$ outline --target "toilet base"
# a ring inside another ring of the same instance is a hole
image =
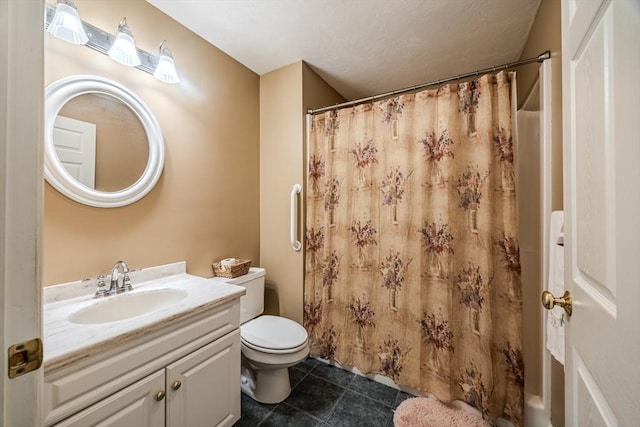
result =
[[[307,342],[290,353],[268,353],[257,351],[247,346],[241,342],[242,371],[241,380],[241,388],[244,393],[258,402],[270,404],[279,403],[286,399],[291,391],[288,368],[305,360],[309,353],[309,347]]]
[[[267,404],[273,404],[282,402],[288,397],[291,391],[288,368],[259,369],[255,370],[247,366],[242,366],[241,389],[246,395],[259,402]]]

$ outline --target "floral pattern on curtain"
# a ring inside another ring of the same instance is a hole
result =
[[[400,385],[430,393],[445,401],[462,400],[480,410],[486,419],[505,418],[522,426],[524,373],[521,337],[522,296],[517,232],[510,75],[505,72],[471,81],[315,115],[311,123],[306,204],[304,323],[310,335],[312,354],[345,365],[356,366],[361,372],[383,374]]]

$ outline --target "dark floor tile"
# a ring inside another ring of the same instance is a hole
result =
[[[384,427],[388,426],[389,421],[392,417],[392,409],[383,405],[378,402],[360,394],[347,390],[335,407],[328,421],[329,424],[336,427],[349,427],[362,426],[373,427],[377,426]]]
[[[308,374],[296,387],[286,400],[285,403],[298,409],[305,411],[322,420],[326,420],[329,416],[333,407],[343,393],[345,389],[337,385],[328,382],[320,378]]]
[[[417,397],[413,395],[402,391],[399,391],[394,404],[393,407],[396,408],[397,408],[397,406],[405,400],[409,399],[410,398]]]
[[[307,358],[302,362],[294,366],[297,368],[303,370],[307,372],[311,371],[314,368],[320,363],[317,359],[311,358]]]
[[[344,387],[347,387],[352,381],[356,374],[347,371],[341,368],[326,364],[321,362],[314,368],[311,374],[322,378],[326,380]]]
[[[267,417],[267,415],[277,406],[272,404],[262,404],[252,399],[243,393],[241,393],[241,419],[234,424],[234,427],[254,427]]]
[[[269,427],[314,427],[322,424],[322,421],[313,417],[307,413],[303,412],[284,403],[280,403],[260,426]]]
[[[293,368],[289,368],[289,379],[290,385],[292,389],[298,384],[302,381],[302,380],[307,374],[307,372],[303,370],[299,369],[295,367],[291,367]]]
[[[348,388],[380,402],[390,407],[395,407],[396,397],[398,393],[398,390],[384,385],[364,377],[357,375],[350,384]]]
[[[393,419],[394,413],[392,410],[392,414],[386,425],[386,427],[395,427],[394,421]]]

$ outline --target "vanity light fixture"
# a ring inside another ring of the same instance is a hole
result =
[[[140,65],[141,61],[137,53],[133,36],[125,17],[123,17],[118,26],[118,32],[114,41],[108,52],[108,56],[117,62],[123,65],[133,67]]]
[[[167,45],[166,40],[160,44],[159,51],[159,58],[157,67],[153,75],[157,79],[166,83],[173,84],[180,82],[179,78],[176,71],[173,57],[171,52]]]
[[[88,38],[83,27],[77,8],[73,0],[57,0],[54,16],[47,30],[49,33],[58,38],[73,44],[84,45],[88,42]]]
[[[74,44],[82,44],[113,59],[122,64],[139,69],[151,75],[164,82],[172,84],[180,82],[171,52],[166,46],[166,40],[161,44],[159,57],[135,47],[133,35],[124,17],[120,22],[118,28],[118,32],[115,36],[80,19],[74,0],[57,0],[57,6],[45,2],[45,29],[56,37]],[[68,13],[69,9],[78,20],[77,24],[67,24],[72,21],[66,16],[59,17],[59,13]],[[80,30],[76,36],[70,37],[69,26]],[[58,28],[63,26],[68,29],[60,33]]]

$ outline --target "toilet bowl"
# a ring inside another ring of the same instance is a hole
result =
[[[243,357],[243,371],[241,386],[243,392],[261,403],[278,403],[286,399],[291,391],[289,379],[288,368],[297,364],[306,359],[309,353],[308,337],[305,329],[297,323],[289,319],[275,316],[264,315],[241,325],[241,350]]]
[[[268,315],[261,315],[264,308],[264,286],[265,270],[261,268],[251,268],[248,274],[228,281],[233,284],[245,287],[247,292],[241,299],[241,324],[240,328],[242,361],[241,388],[244,393],[258,402],[271,404],[278,403],[286,399],[291,391],[288,368],[305,360],[309,353],[308,334],[304,327],[292,320],[283,317]]]

